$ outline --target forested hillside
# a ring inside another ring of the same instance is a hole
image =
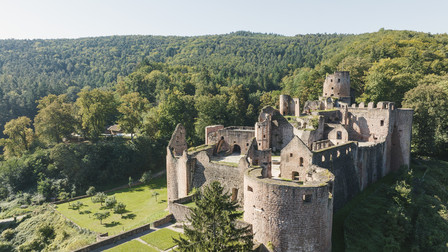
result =
[[[123,36],[75,39],[45,40],[0,40],[0,128],[3,129],[5,123],[11,119],[21,116],[35,117],[36,111],[36,100],[49,94],[59,94],[68,93],[71,98],[84,87],[112,87],[119,76],[126,76],[135,70],[137,65],[145,59],[151,62],[164,62],[174,65],[188,65],[199,69],[204,68],[215,73],[222,79],[231,79],[230,83],[246,84],[253,92],[257,89],[270,90],[278,89],[282,77],[290,70],[299,67],[314,67],[322,59],[323,49],[328,45],[339,41],[346,36],[340,35],[310,35],[289,37],[238,32],[226,35],[191,37]]]

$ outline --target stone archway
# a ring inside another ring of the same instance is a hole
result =
[[[233,144],[232,153],[235,154],[241,154],[241,147],[239,145],[235,144],[234,146]]]

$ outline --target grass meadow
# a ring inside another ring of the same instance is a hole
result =
[[[169,214],[167,210],[167,199],[166,178],[159,178],[153,180],[148,184],[136,186],[132,188],[123,189],[108,193],[108,197],[113,194],[118,202],[123,202],[126,206],[126,212],[122,215],[113,213],[113,209],[106,209],[99,203],[93,203],[90,198],[85,198],[80,200],[84,205],[78,210],[72,209],[70,205],[76,201],[57,205],[57,210],[78,225],[89,230],[100,233],[107,233],[111,236],[140,226],[152,222]],[[104,212],[106,211],[110,212],[110,217],[102,221],[102,225],[93,215],[97,212]],[[158,192],[157,200],[152,196],[153,192]]]

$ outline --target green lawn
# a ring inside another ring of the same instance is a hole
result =
[[[104,251],[111,252],[126,252],[130,251],[135,252],[159,252],[159,251],[136,240],[132,240],[130,241],[110,249]]]
[[[176,245],[173,240],[173,238],[177,238],[182,234],[167,228],[165,228],[148,234],[140,238],[142,239],[142,240],[151,245],[158,248],[163,251],[173,247]]]
[[[96,232],[103,233],[108,232],[110,236],[124,231],[129,230],[154,221],[168,215],[166,198],[167,200],[166,178],[154,179],[149,185],[142,185],[131,188],[121,189],[107,195],[114,195],[118,202],[123,202],[126,206],[127,212],[122,217],[118,214],[114,214],[113,210],[101,209],[100,203],[93,203],[90,198],[85,198],[80,200],[84,205],[79,211],[69,208],[69,203],[57,205],[57,210],[65,216],[80,226]],[[99,220],[93,218],[93,214],[100,211],[110,211],[110,217],[104,220],[102,226]],[[157,203],[155,198],[151,196],[153,191],[158,192]]]

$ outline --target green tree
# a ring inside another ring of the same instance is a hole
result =
[[[152,197],[155,197],[157,203],[157,200],[158,202],[157,198],[160,194],[158,192],[154,191],[152,194]]]
[[[184,230],[185,238],[174,239],[177,244],[180,251],[251,251],[253,246],[252,235],[248,227],[237,228],[235,221],[244,213],[236,211],[238,207],[237,203],[230,200],[230,194],[224,192],[224,188],[216,180],[204,188],[202,192],[194,200],[196,207],[192,208],[190,217],[188,219],[191,223],[191,227],[184,225]]]
[[[227,91],[228,95],[229,95],[227,107],[227,112],[228,118],[227,123],[231,125],[240,125],[244,124],[244,120],[246,113],[246,108],[247,106],[245,100],[245,91],[242,85],[236,85],[228,88]]]
[[[71,198],[74,198],[76,195],[76,185],[73,184],[72,187],[71,193],[70,194]]]
[[[114,210],[114,211],[116,214],[120,214],[122,217],[122,214],[126,212],[126,205],[124,203],[120,202],[119,202],[115,205]]]
[[[56,188],[55,187],[53,184],[53,180],[49,178],[46,178],[39,181],[38,182],[37,189],[38,193],[39,193],[45,197],[46,199],[50,199],[53,195]]]
[[[94,186],[90,186],[86,192],[86,196],[87,195],[91,197],[95,195],[96,191],[96,190]]]
[[[291,75],[287,76],[282,79],[281,86],[283,87],[282,94],[288,94],[294,97],[298,97],[302,105],[308,100],[316,100],[322,92],[322,84],[324,80],[323,77],[317,70],[308,68],[302,68],[297,70]],[[280,92],[275,95],[270,97],[263,96],[263,105],[274,105],[269,103],[269,97],[271,100],[277,107]],[[272,94],[276,94],[273,91]]]
[[[133,139],[134,133],[139,129],[140,129],[143,123],[143,116],[144,112],[148,109],[149,103],[147,99],[142,97],[139,93],[135,92],[126,94],[121,97],[121,104],[119,105],[118,110],[121,114],[118,123],[121,129],[125,132],[131,134],[131,139]]]
[[[117,201],[115,197],[116,196],[110,196],[106,198],[105,203],[105,207],[109,209],[114,208],[114,207],[117,203]]]
[[[70,194],[66,192],[62,190],[62,191],[59,192],[59,197],[58,195],[59,200],[66,200],[70,198],[69,195]]]
[[[172,91],[166,90],[160,94],[160,102],[158,106],[153,108],[148,114],[145,119],[145,131],[146,135],[153,136],[157,139],[169,139],[177,124],[182,123],[186,128],[188,136],[191,142],[194,130],[194,120],[196,116],[196,111],[194,105],[194,97],[186,95],[176,89]]]
[[[420,84],[420,85],[406,93],[403,103],[403,106],[414,110],[413,126],[412,131],[412,150],[417,153],[426,156],[437,156],[446,158],[448,151],[448,95],[442,87],[435,85],[430,85]]]
[[[357,97],[364,92],[365,86],[365,77],[371,65],[371,64],[366,58],[352,56],[348,56],[341,61],[337,68],[341,71],[350,71],[350,84],[351,88],[355,91],[355,97]]]
[[[228,104],[226,95],[217,95],[213,96],[209,95],[207,96],[200,96],[196,98],[195,103],[195,108],[197,109],[198,113],[197,119],[195,123],[195,128],[197,136],[199,136],[202,140],[204,137],[204,131],[205,127],[209,125],[220,124],[226,125],[227,119],[227,106]]]
[[[49,144],[61,142],[63,138],[68,136],[74,132],[76,122],[73,113],[73,108],[72,104],[66,102],[66,95],[60,95],[58,96],[51,94],[39,100],[37,107],[39,109],[38,113],[34,119],[34,125],[38,136],[40,140]]]
[[[72,209],[74,210],[78,210],[78,212],[79,212],[81,208],[84,204],[80,201],[76,201],[76,202],[72,204]]]
[[[114,96],[112,92],[98,89],[89,90],[85,88],[77,95],[79,96],[75,103],[77,110],[77,114],[81,123],[81,130],[83,134],[93,140],[98,140],[99,136],[103,133],[105,128],[107,124],[112,122],[116,112],[117,105]]]
[[[96,212],[98,213],[94,213],[93,216],[94,218],[99,220],[100,222],[100,224],[102,224],[102,220],[106,219],[110,216],[110,212]]]
[[[406,71],[407,67],[406,60],[403,58],[398,58],[394,59],[382,59],[371,67],[366,77],[365,93],[364,93],[356,100],[366,102],[371,101],[375,103],[382,101],[390,101],[395,102],[398,107],[401,107],[401,103],[405,93],[413,88],[417,86],[417,82],[422,78],[421,74]]]
[[[93,203],[100,203],[102,206],[102,204],[105,200],[107,196],[104,192],[99,192],[91,199]]]
[[[142,176],[139,180],[141,183],[145,184],[150,182],[151,178],[151,171],[147,171],[145,172],[144,172]]]
[[[5,124],[3,133],[9,137],[7,139],[3,139],[1,144],[4,146],[4,155],[7,157],[17,156],[21,156],[25,152],[30,150],[32,142],[34,137],[34,133],[31,128],[31,120],[27,117],[23,116],[16,119],[11,120]]]
[[[132,177],[130,176],[129,175],[128,184],[129,188],[131,188],[134,182],[133,181]]]

